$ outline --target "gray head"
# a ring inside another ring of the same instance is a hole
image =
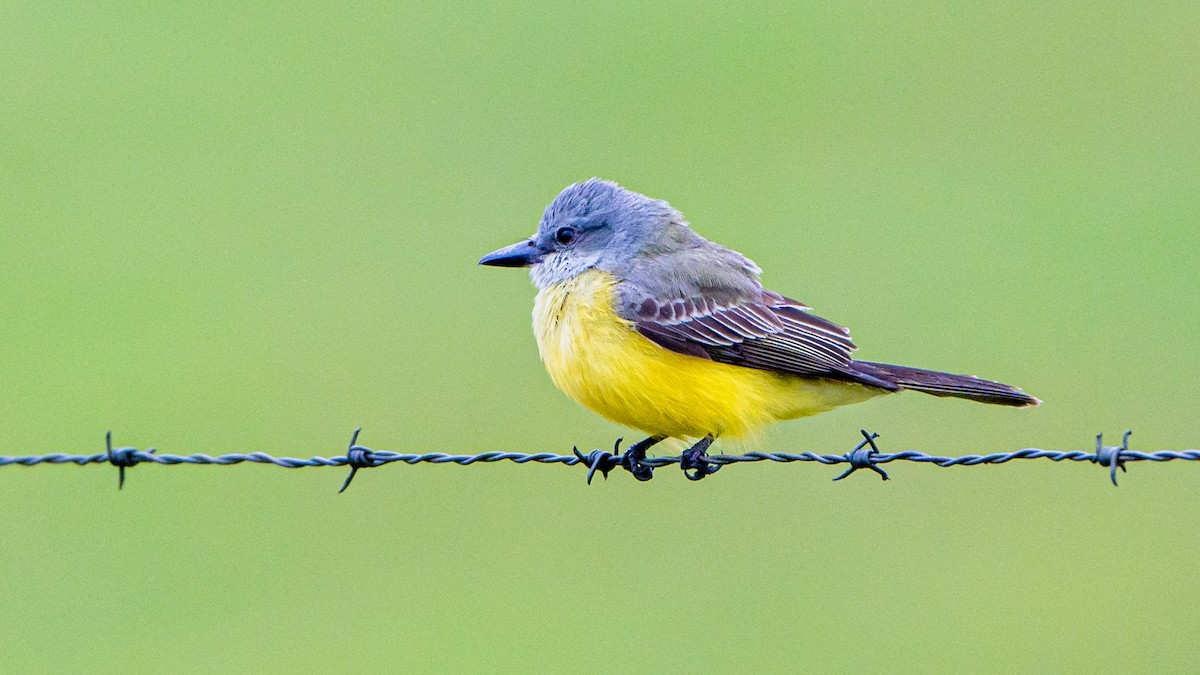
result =
[[[545,210],[536,233],[529,239],[491,253],[479,261],[481,265],[531,268],[531,276],[539,289],[554,285],[593,268],[609,272],[622,277],[638,259],[702,245],[706,242],[688,228],[681,214],[667,203],[624,189],[614,182],[594,178],[566,187]]]

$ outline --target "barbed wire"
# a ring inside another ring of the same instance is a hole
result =
[[[589,470],[586,477],[588,485],[598,471],[606,480],[609,473],[618,467],[626,469],[640,480],[649,480],[654,468],[684,463],[682,456],[636,457],[620,452],[621,439],[617,439],[612,451],[594,450],[586,454],[575,448],[572,455],[544,453],[488,452],[471,455],[456,455],[441,453],[413,454],[376,450],[357,444],[361,428],[354,431],[344,456],[307,458],[276,457],[263,453],[233,453],[216,456],[201,454],[180,455],[158,454],[156,449],[141,450],[131,447],[112,447],[112,431],[106,434],[105,452],[85,455],[54,454],[19,456],[0,456],[0,466],[31,466],[43,464],[109,464],[118,467],[118,488],[124,488],[126,469],[141,463],[211,465],[227,466],[245,463],[269,464],[285,468],[324,467],[351,467],[339,492],[344,492],[360,469],[400,462],[412,465],[421,463],[465,465],[500,462],[581,465]],[[1179,460],[1200,461],[1200,450],[1142,452],[1129,449],[1130,431],[1126,431],[1119,446],[1104,446],[1102,434],[1096,436],[1095,451],[1058,451],[1028,448],[1006,453],[974,454],[955,457],[931,455],[916,451],[881,453],[875,441],[879,435],[862,430],[863,440],[850,452],[839,454],[752,452],[740,455],[712,455],[701,458],[701,469],[693,479],[703,478],[730,464],[750,462],[815,462],[828,465],[849,464],[848,468],[832,480],[839,481],[860,469],[870,469],[886,481],[890,477],[879,465],[899,461],[921,462],[941,467],[1000,464],[1015,460],[1042,459],[1095,463],[1108,468],[1113,486],[1117,485],[1117,468],[1125,472],[1127,462],[1145,461],[1160,462]]]

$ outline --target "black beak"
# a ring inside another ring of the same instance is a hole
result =
[[[479,265],[503,267],[528,267],[541,261],[543,254],[531,238],[492,252],[486,255],[479,261]]]

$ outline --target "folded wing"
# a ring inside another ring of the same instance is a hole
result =
[[[693,292],[690,297],[662,298],[626,294],[624,317],[633,322],[637,331],[664,348],[680,353],[728,364],[795,375],[845,380],[895,391],[900,388],[896,384],[852,368],[851,354],[856,348],[847,329],[810,313],[807,305],[759,287],[750,293],[744,290],[735,297],[726,292]]]

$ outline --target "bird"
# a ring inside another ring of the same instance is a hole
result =
[[[772,423],[805,417],[904,390],[1020,408],[1036,406],[1042,402],[1017,387],[972,376],[853,359],[856,348],[848,329],[814,314],[808,305],[766,288],[760,280],[762,270],[745,255],[704,238],[666,201],[654,199],[607,180],[595,178],[567,185],[546,207],[533,236],[485,255],[479,265],[528,269],[537,291],[533,312],[533,329],[541,359],[553,383],[571,398],[609,420],[647,434],[621,454],[620,463],[641,481],[653,476],[645,452],[670,437],[690,444],[679,462],[689,480],[700,480],[720,467],[708,461],[707,451],[718,438],[746,438]]]

